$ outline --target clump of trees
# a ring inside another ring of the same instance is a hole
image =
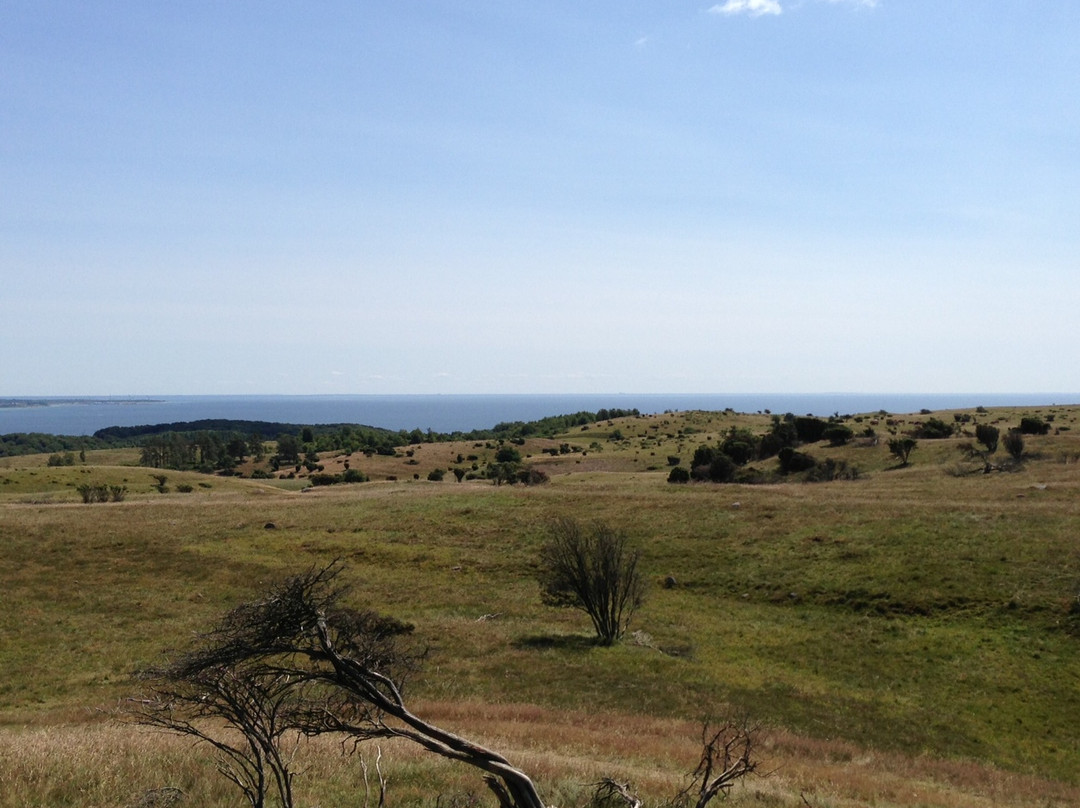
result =
[[[368,610],[346,606],[347,588],[340,583],[341,565],[336,562],[290,578],[270,588],[264,596],[232,609],[191,648],[137,674],[144,692],[131,705],[137,722],[191,737],[214,750],[218,771],[238,788],[250,808],[264,808],[272,797],[284,808],[295,806],[293,753],[302,738],[333,733],[343,738],[341,749],[356,751],[361,742],[384,738],[406,739],[430,752],[478,770],[502,808],[546,808],[533,779],[499,753],[431,723],[407,707],[404,696],[406,680],[418,670],[423,654],[412,638],[413,626]],[[754,758],[757,730],[745,722],[727,721],[717,728],[704,725],[701,759],[689,785],[672,804],[694,804],[700,808],[758,767]],[[642,805],[627,785],[608,779],[598,785],[597,801],[606,796],[633,806]]]
[[[750,462],[777,457],[779,474],[786,475],[808,472],[804,479],[811,481],[855,478],[859,472],[840,461],[818,461],[811,455],[796,449],[804,444],[826,440],[834,447],[844,446],[854,438],[854,432],[839,416],[826,420],[810,416],[797,417],[789,413],[784,416],[772,415],[770,430],[758,436],[746,428],[731,427],[715,446],[702,445],[694,452],[688,479],[721,483],[741,482],[748,483],[766,482],[775,478],[775,474],[746,468]],[[686,482],[682,471],[673,470],[669,475],[669,483]]]

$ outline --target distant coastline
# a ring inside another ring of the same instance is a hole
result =
[[[101,428],[215,419],[253,420],[308,424],[349,423],[399,430],[468,431],[493,428],[497,423],[535,420],[549,416],[611,408],[636,409],[643,413],[695,410],[810,414],[823,416],[884,411],[899,414],[930,410],[971,409],[980,406],[1048,406],[1080,403],[1079,393],[981,394],[620,394],[522,394],[316,395],[310,396],[260,395],[87,397],[10,397],[0,400],[0,434],[36,432],[59,435],[90,435]],[[3,402],[34,402],[29,404],[4,406]]]
[[[152,398],[111,398],[48,397],[44,398],[0,398],[0,409],[36,408],[53,406],[74,405],[119,405],[149,403],[155,403],[163,400]]]

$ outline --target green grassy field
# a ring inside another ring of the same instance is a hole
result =
[[[86,466],[48,467],[44,456],[0,460],[0,540],[4,607],[0,614],[0,805],[127,805],[144,790],[179,782],[193,805],[237,804],[195,749],[114,722],[115,708],[135,691],[128,676],[282,575],[342,558],[358,603],[411,622],[432,651],[409,692],[428,713],[489,741],[533,771],[552,805],[581,803],[588,784],[609,771],[632,779],[653,798],[672,793],[695,763],[694,721],[734,706],[772,727],[762,767],[775,773],[736,792],[740,805],[1080,805],[1080,456],[1079,407],[1045,407],[1054,429],[1046,436],[1026,436],[1027,458],[1013,471],[982,474],[964,450],[971,436],[920,441],[905,468],[885,448],[889,428],[903,431],[924,416],[865,415],[847,422],[858,432],[872,423],[883,440],[808,447],[815,457],[844,459],[862,472],[854,481],[758,485],[667,484],[668,456],[689,457],[733,425],[767,430],[768,414],[678,413],[599,423],[553,440],[529,440],[520,450],[550,475],[551,483],[533,487],[426,481],[426,473],[474,454],[479,465],[495,454],[491,444],[424,444],[396,458],[349,458],[374,482],[301,490],[304,480],[256,480],[171,472],[164,495],[133,452],[88,453]],[[651,587],[629,640],[610,649],[591,645],[585,616],[542,606],[535,578],[536,553],[548,520],[558,516],[603,520],[626,532],[642,549]],[[433,793],[482,792],[476,777],[401,749],[392,754],[390,804],[435,804]],[[305,805],[359,804],[357,764],[312,749]],[[123,502],[83,505],[75,488],[86,481],[126,486]],[[994,410],[975,418],[1006,428],[1030,411]],[[328,472],[341,469],[346,458],[323,457]],[[573,451],[545,454],[565,442]]]

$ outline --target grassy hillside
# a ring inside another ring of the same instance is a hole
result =
[[[5,606],[0,615],[0,805],[126,805],[141,790],[180,781],[194,804],[227,805],[231,797],[189,747],[105,720],[131,689],[128,675],[282,574],[343,558],[359,604],[411,621],[431,649],[424,673],[412,683],[412,699],[455,728],[482,736],[535,772],[552,804],[580,803],[587,783],[608,772],[628,777],[653,796],[670,795],[695,760],[693,723],[704,713],[735,706],[774,727],[763,768],[777,771],[735,795],[750,805],[950,805],[1080,805],[1080,609],[1080,432],[1074,433],[1080,407],[1047,408],[1050,434],[1026,437],[1027,456],[1009,470],[985,474],[968,449],[972,435],[920,441],[904,468],[884,445],[929,416],[864,415],[846,420],[857,434],[872,427],[881,439],[801,448],[858,467],[859,479],[807,484],[796,476],[772,485],[668,484],[669,456],[686,466],[699,444],[715,444],[732,426],[767,431],[769,414],[678,413],[605,421],[518,446],[523,457],[548,471],[550,483],[531,487],[426,480],[430,469],[488,463],[498,442],[422,443],[391,457],[321,457],[327,471],[358,467],[374,482],[301,490],[305,478],[257,480],[166,471],[168,493],[159,492],[153,470],[133,467],[139,453],[87,454],[87,465],[48,467],[45,456],[4,459],[0,467],[0,576]],[[548,520],[562,515],[609,521],[643,547],[651,588],[630,640],[611,649],[593,646],[582,614],[542,607],[534,577],[536,552]],[[483,788],[472,776],[395,749],[391,759],[391,802],[417,804],[427,782],[449,793]],[[358,785],[356,764],[311,749],[310,804],[339,804]],[[970,433],[976,421],[1014,427],[1029,410],[932,414]],[[84,506],[75,490],[84,481],[126,487],[124,501]],[[771,472],[776,458],[751,464]]]

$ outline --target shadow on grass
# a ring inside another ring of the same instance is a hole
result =
[[[512,641],[512,647],[519,650],[559,649],[573,651],[581,651],[601,647],[596,637],[583,635],[530,635]]]

